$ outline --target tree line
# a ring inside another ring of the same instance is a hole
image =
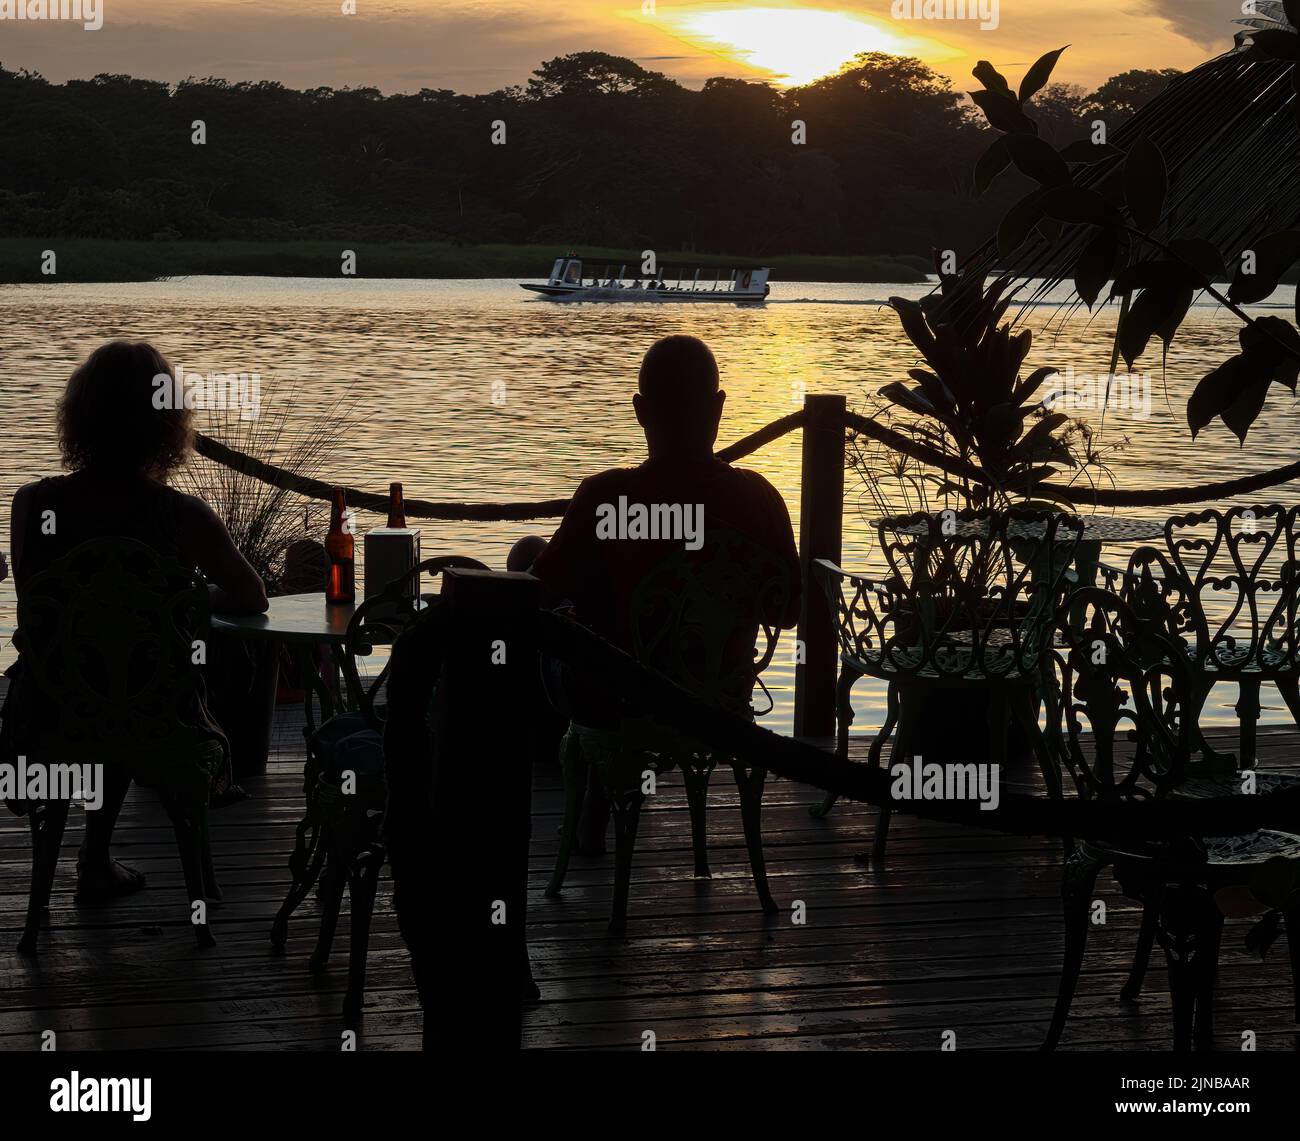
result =
[[[761,256],[784,254],[926,254],[935,246],[968,252],[1028,187],[1010,173],[982,198],[973,192],[973,164],[995,135],[963,93],[918,59],[863,53],[837,74],[788,91],[732,78],[712,78],[696,91],[625,58],[586,51],[546,61],[525,84],[480,96],[430,89],[386,96],[374,88],[292,90],[278,83],[192,78],[175,85],[110,73],[56,85],[31,72],[0,70],[0,235],[113,239],[416,240],[592,245]],[[1177,72],[1129,71],[1092,90],[1054,83],[1036,96],[1037,117],[1054,144],[1085,137],[1097,119],[1113,130]]]

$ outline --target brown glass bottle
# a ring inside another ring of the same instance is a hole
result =
[[[354,538],[348,527],[345,498],[343,488],[335,488],[333,492],[330,525],[325,544],[330,563],[326,594],[327,604],[350,604],[355,602],[355,571]]]
[[[387,527],[391,529],[405,529],[407,524],[405,516],[402,483],[393,481],[390,485],[390,498],[388,512]]]

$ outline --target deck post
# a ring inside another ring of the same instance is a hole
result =
[[[842,523],[844,490],[846,397],[839,395],[807,395],[804,407],[800,517],[800,553],[802,577],[802,601],[798,630],[804,657],[796,663],[794,733],[797,737],[833,737],[835,733],[835,690],[838,660],[835,620],[811,569],[814,559],[823,558],[839,563],[842,556]]]
[[[525,920],[527,896],[533,750],[529,735],[537,726],[519,724],[518,715],[533,708],[532,698],[540,682],[536,625],[541,585],[531,575],[455,569],[444,572],[442,602],[447,608],[441,675],[437,683],[433,712],[435,761],[432,816],[427,841],[438,850],[434,866],[442,869],[442,880],[424,903],[438,917],[434,973],[441,987],[435,1008],[425,1010],[427,1044],[431,1029],[444,1049],[517,1049],[520,1043],[522,994],[529,981]]]

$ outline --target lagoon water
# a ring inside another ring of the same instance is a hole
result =
[[[643,444],[629,405],[641,354],[659,336],[683,331],[704,337],[718,355],[728,396],[720,442],[728,443],[801,406],[804,392],[844,393],[857,410],[874,408],[880,386],[905,377],[916,358],[885,301],[891,294],[920,297],[927,286],[776,283],[766,305],[557,303],[533,298],[511,281],[400,281],[197,277],[143,284],[0,286],[0,395],[6,430],[0,454],[0,523],[7,547],[9,494],[22,482],[59,471],[53,428],[55,401],[71,369],[105,338],[150,339],[187,372],[258,373],[265,416],[283,413],[293,424],[308,424],[342,399],[350,405],[350,427],[316,476],[383,492],[397,478],[411,499],[498,501],[567,497],[585,473],[639,460]],[[1297,458],[1293,396],[1276,385],[1245,449],[1217,422],[1192,442],[1183,410],[1197,378],[1235,351],[1237,320],[1202,302],[1189,315],[1162,376],[1158,352],[1149,353],[1150,407],[1078,413],[1101,429],[1100,445],[1115,446],[1108,475],[1120,488],[1192,484],[1274,467]],[[1044,304],[1024,317],[1037,336],[1027,367],[1073,368],[1077,386],[1108,369],[1114,310],[1095,317]],[[501,567],[510,543],[527,532],[549,533],[555,524],[421,523],[423,553],[464,553]],[[853,472],[847,474],[844,565],[853,569],[875,567],[874,499]],[[798,527],[800,436],[795,432],[746,460],[782,491]],[[792,707],[791,640],[783,644],[767,680],[777,705],[765,725],[788,732]],[[854,692],[862,732],[880,724],[884,687],[864,680]],[[1224,690],[1212,697],[1206,720],[1228,723],[1234,695]],[[13,622],[12,581],[0,586],[0,625]],[[1265,720],[1287,719],[1278,695],[1265,689]],[[1264,499],[1297,502],[1300,487],[1293,485],[1264,493]],[[1281,313],[1294,310],[1290,288],[1269,302]],[[880,487],[887,502],[899,503],[894,488]],[[1121,559],[1125,547],[1111,547],[1104,557]]]

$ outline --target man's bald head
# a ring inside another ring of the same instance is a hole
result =
[[[718,364],[711,350],[698,338],[686,335],[673,335],[657,341],[646,353],[639,372],[638,393],[634,400],[638,420],[644,429],[652,454],[702,454],[711,451],[716,438],[725,395],[720,389]]]

